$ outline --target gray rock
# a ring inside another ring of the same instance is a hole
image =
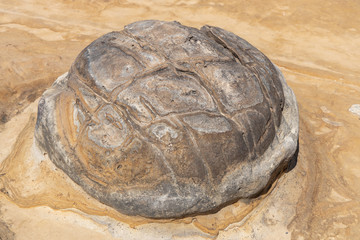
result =
[[[80,53],[68,73],[58,78],[51,88],[44,93],[39,103],[35,136],[38,145],[56,165],[93,197],[125,214],[156,218],[171,218],[217,210],[221,206],[241,198],[248,198],[260,193],[271,181],[276,173],[284,169],[297,148],[298,132],[298,110],[294,94],[287,85],[280,71],[258,50],[240,37],[217,27],[204,26],[200,30],[184,26],[176,22],[142,21],[128,25],[122,31],[109,33],[94,41]]]

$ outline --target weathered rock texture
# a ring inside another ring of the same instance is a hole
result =
[[[239,198],[248,198],[262,191],[274,175],[284,167],[296,150],[298,135],[298,112],[295,98],[278,69],[257,49],[241,38],[220,28],[204,26],[200,30],[184,26],[176,22],[144,21],[127,25],[123,31],[106,34],[95,41],[83,50],[77,58],[68,73],[61,76],[40,100],[35,135],[38,145],[47,153],[52,161],[93,197],[125,214],[157,218],[181,217],[185,215],[210,211]]]

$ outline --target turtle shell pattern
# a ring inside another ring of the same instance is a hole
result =
[[[283,89],[274,65],[257,49],[241,38],[221,28],[206,26],[199,29],[184,26],[177,22],[150,21],[138,22],[128,25],[121,31],[108,33],[94,41],[79,54],[65,78],[56,82],[43,96],[40,102],[35,136],[41,148],[47,152],[52,161],[93,197],[125,214],[157,218],[181,217],[185,215],[210,211],[223,204],[254,192],[243,193],[235,188],[219,188],[225,176],[260,157],[271,144],[281,120],[284,98]]]

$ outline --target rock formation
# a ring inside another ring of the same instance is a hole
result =
[[[127,215],[137,215],[153,218],[170,218],[212,211],[227,203],[259,194],[269,183],[275,174],[285,167],[297,148],[298,130],[298,111],[294,94],[287,85],[279,69],[262,53],[243,39],[225,30],[216,27],[204,26],[200,30],[184,26],[176,22],[142,21],[128,25],[122,31],[109,33],[94,41],[80,53],[68,73],[61,76],[43,95],[39,103],[35,137],[38,145],[56,165],[93,197]]]

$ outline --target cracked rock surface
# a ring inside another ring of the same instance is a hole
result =
[[[108,33],[94,41],[80,53],[68,73],[60,77],[44,94],[39,103],[35,137],[40,148],[47,153],[52,161],[93,197],[127,215],[136,215],[153,218],[171,218],[217,210],[221,205],[243,198],[248,198],[261,192],[285,166],[296,150],[298,135],[298,115],[295,97],[279,71],[266,56],[246,41],[230,32],[217,27],[205,26],[199,29],[184,26],[179,23],[148,20],[127,25],[122,31]]]

